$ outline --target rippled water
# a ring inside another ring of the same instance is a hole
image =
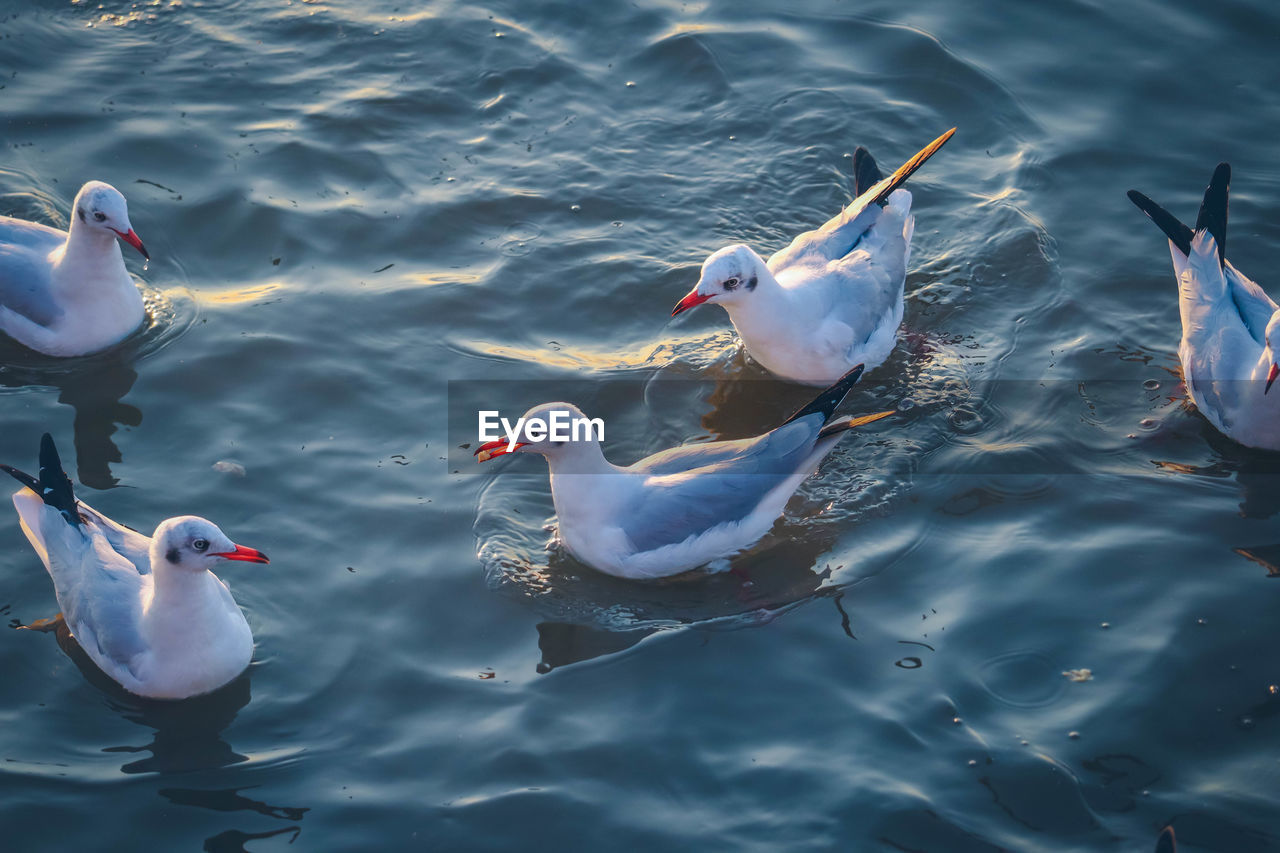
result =
[[[1183,400],[1175,357],[1179,318],[1165,242],[1123,196],[1136,186],[1189,220],[1215,162],[1234,163],[1232,260],[1265,285],[1280,248],[1280,176],[1272,149],[1280,106],[1277,12],[1265,3],[734,3],[80,2],[0,2],[0,211],[62,225],[77,186],[94,177],[121,187],[154,261],[142,270],[154,325],[110,353],[58,363],[0,344],[0,460],[32,467],[39,433],[53,431],[91,504],[145,530],[172,513],[203,513],[274,562],[225,570],[258,640],[249,676],[210,698],[174,705],[143,704],[83,674],[50,635],[14,631],[0,637],[0,837],[5,848],[111,849],[1148,850],[1169,821],[1186,850],[1278,851],[1276,643],[1276,462],[1220,439]],[[671,584],[632,585],[588,571],[548,544],[551,507],[539,459],[470,462],[468,423],[480,401],[516,414],[540,399],[568,396],[609,420],[607,451],[619,463],[692,437],[749,435],[774,425],[810,393],[770,381],[736,351],[723,313],[710,307],[667,321],[706,252],[733,241],[772,251],[849,200],[849,153],[862,143],[890,168],[952,124],[958,135],[912,182],[917,223],[902,346],[850,395],[850,411],[901,410],[843,443],[769,536],[722,575]],[[0,612],[15,625],[54,614],[52,588],[10,514],[0,513],[4,552]]]

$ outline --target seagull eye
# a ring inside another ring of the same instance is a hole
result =
[[[106,214],[100,211],[95,211],[93,215],[96,221],[101,222],[105,221],[107,218]]]
[[[730,277],[724,281],[724,288],[727,290],[732,290],[736,288],[739,284],[739,277]]]
[[[209,542],[203,538],[193,540],[192,545],[193,549],[199,552],[205,552],[209,546]]]

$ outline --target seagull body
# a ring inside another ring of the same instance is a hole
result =
[[[1182,334],[1179,353],[1188,395],[1202,414],[1222,433],[1245,446],[1280,451],[1280,392],[1274,398],[1268,393],[1280,370],[1273,344],[1280,344],[1280,307],[1262,289],[1225,259],[1230,166],[1224,162],[1218,166],[1206,191],[1194,231],[1140,192],[1130,191],[1129,198],[1152,219],[1168,238],[1179,294]]]
[[[512,441],[487,442],[476,451],[480,461],[512,451],[542,453],[547,459],[561,542],[577,559],[604,573],[631,579],[649,579],[677,574],[733,554],[755,543],[770,530],[793,493],[849,429],[887,416],[893,412],[830,421],[831,415],[863,371],[859,365],[777,429],[754,438],[689,445],[668,449],[624,467],[609,464],[595,438],[577,441],[534,440],[524,433]],[[567,413],[566,419],[585,417],[569,403],[547,403],[528,411],[524,421],[553,423],[557,413]]]
[[[180,699],[209,692],[235,679],[249,664],[254,646],[250,629],[227,586],[208,569],[222,559],[268,563],[263,553],[234,544],[211,522],[191,515],[168,519],[149,537],[115,522],[75,498],[50,436],[42,439],[39,479],[6,466],[0,466],[26,486],[12,496],[23,530],[51,576],[65,622],[84,651],[102,671],[130,692],[149,698]]]
[[[854,156],[856,199],[841,213],[816,230],[798,235],[789,246],[765,260],[749,247],[739,244],[718,250],[703,263],[699,284],[675,306],[673,316],[707,301],[725,307],[748,353],[769,371],[791,381],[828,386],[859,363],[875,368],[893,351],[903,314],[903,291],[914,225],[911,193],[898,187],[954,134],[954,128],[931,143],[888,178],[883,178],[867,149],[859,147]]]
[[[84,184],[75,199],[68,233],[38,223],[0,216],[0,329],[30,349],[54,356],[77,356],[102,350],[124,339],[141,325],[145,315],[141,293],[126,269],[117,240],[122,238],[149,259],[148,253],[129,222],[125,198],[113,186],[95,181]]]

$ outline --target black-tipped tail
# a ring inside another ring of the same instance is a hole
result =
[[[878,204],[884,205],[889,195],[901,185],[948,141],[957,129],[953,127],[923,148],[890,176],[886,185],[878,194],[874,201]]]
[[[1130,190],[1127,194],[1128,198],[1144,213],[1148,216],[1184,256],[1190,256],[1190,245],[1193,234],[1192,230],[1170,213],[1147,196],[1136,190]]]
[[[1157,842],[1156,853],[1176,853],[1177,847],[1175,835],[1172,826],[1166,826],[1162,831]]]
[[[8,474],[24,486],[39,494],[41,490],[40,485],[38,480],[30,475],[8,465],[0,464],[0,470]]]
[[[1225,251],[1227,231],[1229,186],[1231,174],[1231,169],[1228,163],[1224,162],[1217,165],[1206,191],[1198,215],[1195,228],[1196,232],[1207,229],[1216,242],[1220,265],[1225,265]]]
[[[65,519],[75,527],[81,523],[71,482],[63,470],[60,458],[51,435],[46,433],[42,436],[39,457],[39,481],[35,490],[46,504],[59,510]]]
[[[818,395],[815,399],[788,418],[783,425],[817,412],[823,413],[824,420],[829,419],[847,394],[860,378],[866,365],[860,364],[849,371],[833,384]]]
[[[881,180],[883,176],[870,152],[864,147],[860,146],[855,151],[853,157],[853,165],[855,188],[855,196],[860,196]]]

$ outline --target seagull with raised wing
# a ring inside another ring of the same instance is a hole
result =
[[[790,381],[827,386],[859,363],[874,369],[893,351],[904,310],[904,285],[914,227],[911,193],[900,186],[956,132],[954,127],[929,144],[886,179],[867,150],[859,146],[853,157],[856,199],[841,213],[819,228],[802,234],[766,261],[746,245],[732,245],[714,252],[702,265],[699,283],[673,308],[672,317],[705,302],[724,306],[748,354],[771,372]]]
[[[1127,196],[1154,221],[1169,240],[1175,275],[1178,281],[1182,332],[1179,354],[1188,395],[1199,410],[1220,432],[1248,447],[1280,451],[1280,393],[1273,397],[1269,394],[1280,370],[1275,344],[1280,344],[1280,306],[1226,259],[1226,247],[1230,166],[1222,162],[1214,171],[1193,230],[1142,193],[1132,189]]]
[[[50,573],[66,625],[85,652],[104,673],[132,693],[150,698],[181,699],[213,691],[240,675],[249,664],[254,646],[250,628],[227,587],[211,570],[225,560],[268,563],[267,557],[259,551],[235,544],[212,522],[190,515],[163,520],[151,538],[108,518],[75,498],[50,435],[42,436],[38,479],[6,465],[0,467],[25,486],[12,496],[25,534]]]
[[[514,437],[482,444],[476,452],[479,462],[510,452],[540,453],[547,459],[561,542],[579,560],[604,573],[631,579],[649,579],[677,574],[732,555],[752,545],[770,530],[793,493],[850,429],[887,417],[892,411],[832,420],[832,414],[864,370],[860,364],[773,431],[754,438],[685,445],[668,449],[624,467],[608,463],[595,436],[578,436],[578,440],[554,440],[554,433],[529,424],[566,424],[584,416],[576,406],[558,401],[531,408]]]
[[[68,233],[37,223],[0,215],[0,330],[33,350],[53,356],[76,356],[96,352],[122,341],[142,324],[145,314],[142,296],[126,269],[117,240],[124,240],[149,260],[149,254],[130,223],[125,198],[117,189],[97,180],[85,184],[75,197]]]

